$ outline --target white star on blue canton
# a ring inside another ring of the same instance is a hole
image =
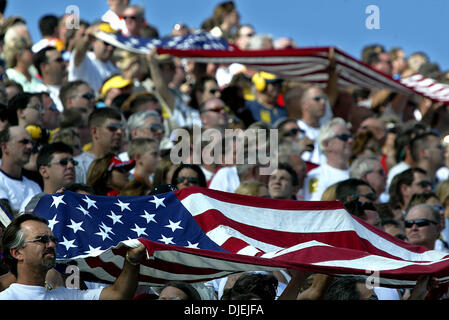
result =
[[[178,229],[182,229],[184,228],[179,225],[181,222],[181,220],[177,222],[176,223],[172,221],[169,218],[168,222],[169,220],[169,225],[167,225],[164,227],[170,228],[172,231],[173,232]]]
[[[162,198],[160,199],[155,196],[154,196],[153,200],[149,200],[149,202],[151,202],[155,204],[156,206],[156,210],[161,204],[164,207],[166,207],[164,203],[162,202],[166,199],[164,198]]]
[[[54,226],[58,223],[60,222],[56,220],[57,214],[55,214],[55,215],[52,219],[48,221],[48,227],[53,231]]]
[[[111,215],[108,215],[108,217],[110,217],[113,221],[113,225],[115,225],[115,223],[119,223],[123,224],[124,223],[120,220],[122,216],[123,215],[116,215],[111,209]]]
[[[162,233],[161,235],[162,239],[157,240],[163,242],[166,244],[176,244],[172,241],[173,237],[165,237]]]
[[[199,243],[191,243],[190,241],[186,241],[188,242],[188,245],[185,247],[190,248],[200,249],[198,247]]]
[[[152,221],[156,223],[157,223],[155,219],[154,218],[155,214],[149,214],[145,209],[144,211],[144,215],[142,215],[139,217],[145,218],[147,222],[147,224],[151,222]]]
[[[77,246],[73,244],[75,240],[76,239],[71,240],[67,240],[65,237],[64,235],[63,238],[64,241],[58,243],[66,247],[66,251],[67,251],[71,248],[76,248]]]
[[[102,222],[100,228],[104,228],[102,229],[108,234],[110,233],[114,235],[116,234],[113,232],[112,233],[112,228],[105,225],[104,222]]]
[[[96,201],[91,199],[86,195],[84,199],[81,199],[87,203],[87,209],[88,209],[92,206],[96,208],[97,209],[99,208],[96,205]]]
[[[71,223],[71,225],[67,225],[67,227],[73,229],[73,232],[76,233],[76,232],[82,230],[80,231],[85,231],[81,226],[83,222],[84,221],[82,221],[78,223],[77,224],[74,220],[70,219]]]
[[[84,209],[80,204],[76,209],[80,210],[83,214],[83,215],[87,216],[86,215],[90,217],[91,219],[92,217],[86,209]]]
[[[112,239],[107,232],[106,232],[100,227],[99,229],[100,231],[96,233],[95,234],[95,235],[99,235],[101,236],[103,241],[107,238],[109,238],[111,241]]]
[[[149,235],[145,232],[146,228],[143,228],[139,227],[136,223],[135,225],[135,229],[130,229],[138,234],[136,235],[140,237],[142,234],[147,236]]]
[[[53,200],[53,201],[50,207],[55,206],[57,209],[59,205],[59,204],[64,203],[62,204],[66,204],[63,200],[64,195],[60,195],[62,196],[52,196]]]
[[[130,203],[126,203],[122,202],[119,198],[117,203],[114,204],[117,205],[121,208],[121,212],[123,212],[125,209],[131,211],[131,209],[129,207]]]
[[[90,245],[89,246],[89,250],[84,252],[86,253],[84,254],[91,255],[96,255],[101,252],[102,252],[101,247],[102,246],[98,247],[95,248]]]

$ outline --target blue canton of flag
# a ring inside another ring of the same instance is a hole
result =
[[[182,36],[158,38],[126,37],[119,33],[113,33],[99,32],[95,35],[102,40],[122,49],[137,53],[145,54],[154,47],[169,49],[188,49],[192,50],[196,49],[207,50],[228,50],[229,48],[227,41],[225,39],[216,37],[206,32],[198,32]]]
[[[221,251],[226,251],[209,239],[173,193],[168,193],[151,196],[133,197],[117,197],[84,195],[67,191],[62,194],[46,195],[39,202],[34,211],[38,215],[45,218],[49,221],[49,226],[53,233],[60,241],[57,247],[57,257],[59,261],[99,254],[111,247],[118,245],[120,241],[143,238],[166,244],[176,245],[190,248],[207,249]]]

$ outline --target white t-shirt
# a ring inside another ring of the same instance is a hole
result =
[[[75,169],[76,175],[76,182],[85,184],[87,180],[87,175],[89,168],[91,164],[96,158],[96,156],[89,152],[84,152],[79,155],[73,158],[79,162]]]
[[[314,150],[311,152],[307,151],[302,154],[302,160],[306,161],[321,165],[321,164],[326,163],[327,159],[325,155],[321,151],[318,142],[318,136],[321,128],[314,128],[308,125],[307,123],[300,119],[297,123],[300,129],[304,130],[306,136],[314,141]]]
[[[55,289],[48,291],[42,286],[35,286],[13,283],[6,289],[0,293],[0,300],[98,300],[103,289],[104,288],[96,289],[82,290],[74,289],[70,289],[63,287],[59,287]]]
[[[0,169],[0,199],[8,199],[10,205],[13,210],[19,211],[22,204],[25,200],[30,198],[42,191],[41,187],[35,182],[23,176],[22,175],[22,179],[16,179],[11,177],[5,173]]]
[[[71,54],[68,70],[68,81],[83,80],[87,82],[94,90],[97,95],[99,94],[99,88],[101,88],[104,80],[108,78],[114,74],[121,74],[121,71],[110,61],[105,62],[98,60],[93,52],[90,51],[86,53],[85,57],[81,63],[77,66],[75,66],[74,57],[75,59],[75,54]]]
[[[236,166],[232,166],[228,167],[223,167],[219,169],[213,177],[208,188],[221,191],[234,193],[237,188],[239,187],[240,183],[240,179],[238,175],[237,168]]]
[[[304,184],[303,190],[304,192],[303,199],[307,201],[317,201],[321,200],[321,196],[327,188],[337,182],[345,180],[349,178],[349,169],[343,170],[332,167],[326,163],[322,165],[309,171],[305,179]]]

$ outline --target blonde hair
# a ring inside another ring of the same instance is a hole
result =
[[[133,138],[130,143],[128,149],[128,154],[131,160],[132,159],[134,158],[136,154],[140,154],[141,155],[148,151],[149,148],[152,143],[157,148],[158,144],[156,140],[151,138],[145,137],[136,137],[138,138]]]
[[[12,68],[16,66],[18,61],[17,60],[17,55],[21,54],[27,50],[31,50],[32,43],[25,37],[21,36],[17,37],[15,37],[10,40],[10,42],[5,43],[4,49],[4,55],[6,66],[6,68]]]
[[[235,193],[244,195],[257,196],[259,195],[259,192],[262,187],[266,187],[267,186],[263,183],[259,181],[255,180],[250,180],[246,181],[243,181],[236,190]]]
[[[332,201],[337,200],[336,195],[336,190],[339,183],[338,181],[337,183],[335,183],[326,188],[326,189],[323,193],[320,200],[323,201]]]
[[[445,206],[445,202],[449,197],[449,180],[445,180],[438,183],[435,190],[435,193],[439,199],[443,206]]]

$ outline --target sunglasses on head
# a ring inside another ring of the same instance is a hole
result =
[[[176,183],[178,184],[183,183],[186,179],[188,183],[195,184],[199,184],[199,179],[195,177],[183,177],[181,176],[176,178]]]
[[[56,244],[60,243],[59,242],[58,238],[57,238],[53,236],[47,235],[43,235],[35,239],[31,240],[28,240],[24,242],[26,243],[35,242],[39,242],[44,244],[48,244],[51,241],[55,243]]]
[[[353,139],[354,138],[353,135],[347,134],[339,134],[341,135],[337,135],[334,137],[338,138],[338,139],[346,142],[347,141],[350,139]]]
[[[76,166],[78,165],[78,161],[72,158],[63,158],[58,161],[51,163],[49,163],[49,165],[56,164],[60,164],[62,166],[67,166],[70,161],[74,166]]]
[[[415,223],[417,226],[418,227],[422,227],[427,226],[431,224],[439,224],[436,222],[431,220],[425,219],[418,219],[414,220],[405,220],[404,223],[405,228],[412,228],[412,227]]]

